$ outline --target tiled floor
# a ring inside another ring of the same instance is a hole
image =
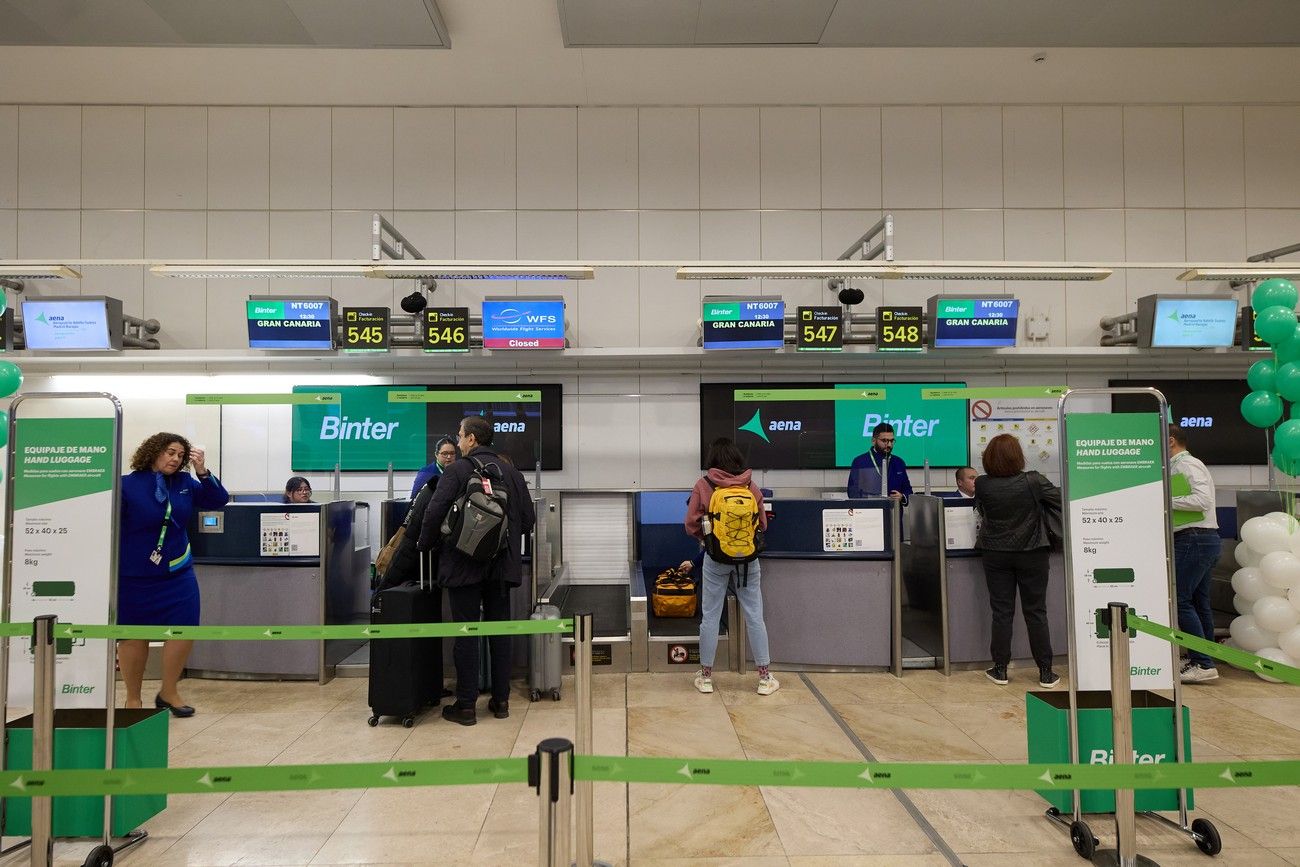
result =
[[[172,796],[167,811],[146,824],[151,838],[117,863],[139,865],[491,864],[524,865],[537,862],[536,797],[522,785],[419,789]],[[826,867],[909,864],[939,867],[949,863],[892,793],[881,791],[596,784],[595,854],[613,864]],[[527,755],[543,737],[573,735],[572,685],[566,682],[563,701],[530,704],[521,691],[512,702],[512,717],[501,722],[484,713],[474,728],[451,725],[430,713],[409,730],[394,724],[367,727],[366,681],[342,678],[327,685],[186,681],[183,692],[200,714],[171,724],[171,766],[310,763]],[[753,692],[754,677],[719,672],[714,696],[697,695],[687,674],[597,675],[594,685],[595,747],[599,754],[861,761],[857,748],[797,673],[781,673],[782,690],[767,698]],[[1006,688],[991,684],[979,673],[908,672],[901,681],[887,674],[815,674],[809,679],[880,761],[1025,762],[1024,690],[1035,685],[1023,668]],[[1063,830],[1043,819],[1044,805],[1034,793],[914,791],[908,797],[966,865],[1080,865]],[[1193,720],[1193,753],[1203,759],[1300,758],[1300,691],[1225,669],[1219,682],[1185,691]],[[1213,864],[1300,865],[1300,788],[1198,791],[1196,814],[1213,818],[1224,840],[1224,852]],[[1162,864],[1210,865],[1187,839],[1146,818],[1139,818],[1140,850]],[[59,842],[58,863],[79,865],[89,843]],[[1091,825],[1107,845],[1113,828],[1108,817],[1094,817]],[[25,852],[0,859],[0,865],[26,863]]]

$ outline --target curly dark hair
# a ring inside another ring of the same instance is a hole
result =
[[[181,466],[182,470],[190,462],[191,445],[187,438],[178,434],[167,432],[159,432],[145,439],[137,448],[130,461],[130,466],[133,471],[146,470],[152,470],[155,462],[171,443],[180,443],[183,448]]]

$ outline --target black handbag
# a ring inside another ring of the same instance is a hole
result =
[[[1062,513],[1059,505],[1044,502],[1040,495],[1041,484],[1039,480],[1046,481],[1039,473],[1034,472],[1035,479],[1030,479],[1030,474],[1026,473],[1025,477],[1038,508],[1041,525],[1051,548],[1058,550],[1062,548],[1064,538]]]

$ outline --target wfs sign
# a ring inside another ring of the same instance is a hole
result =
[[[562,298],[485,298],[482,309],[483,327],[483,347],[490,350],[505,349],[564,349],[564,302]]]

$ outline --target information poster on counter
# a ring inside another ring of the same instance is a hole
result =
[[[1067,539],[1071,560],[1074,620],[1072,624],[1080,690],[1110,690],[1109,648],[1105,617],[1097,614],[1112,602],[1123,602],[1144,618],[1169,626],[1170,593],[1165,522],[1167,504],[1165,467],[1162,458],[1160,417],[1157,413],[1070,413],[1067,418]],[[1130,639],[1132,689],[1170,689],[1173,684],[1170,645],[1152,636],[1141,633]]]
[[[826,509],[822,511],[823,537],[823,552],[884,551],[884,511],[880,509],[851,509]]]
[[[260,556],[265,557],[319,557],[319,537],[320,513],[314,511],[298,513],[264,513],[260,515]]]
[[[1026,459],[1026,469],[1049,474],[1054,478],[1059,468],[1058,398],[1009,398],[979,398],[970,400],[970,453],[973,467],[982,472],[982,455],[989,441],[1000,434],[1010,434],[1019,441]]]
[[[15,424],[15,470],[9,491],[13,503],[12,524],[8,529],[12,542],[10,620],[29,623],[34,617],[53,614],[63,623],[108,624],[110,589],[115,568],[114,516],[118,509],[115,420],[111,418],[18,418]],[[61,708],[104,708],[107,702],[106,675],[110,641],[56,640],[55,704]],[[10,641],[9,702],[29,708],[32,703],[33,656],[29,640],[15,639]]]

